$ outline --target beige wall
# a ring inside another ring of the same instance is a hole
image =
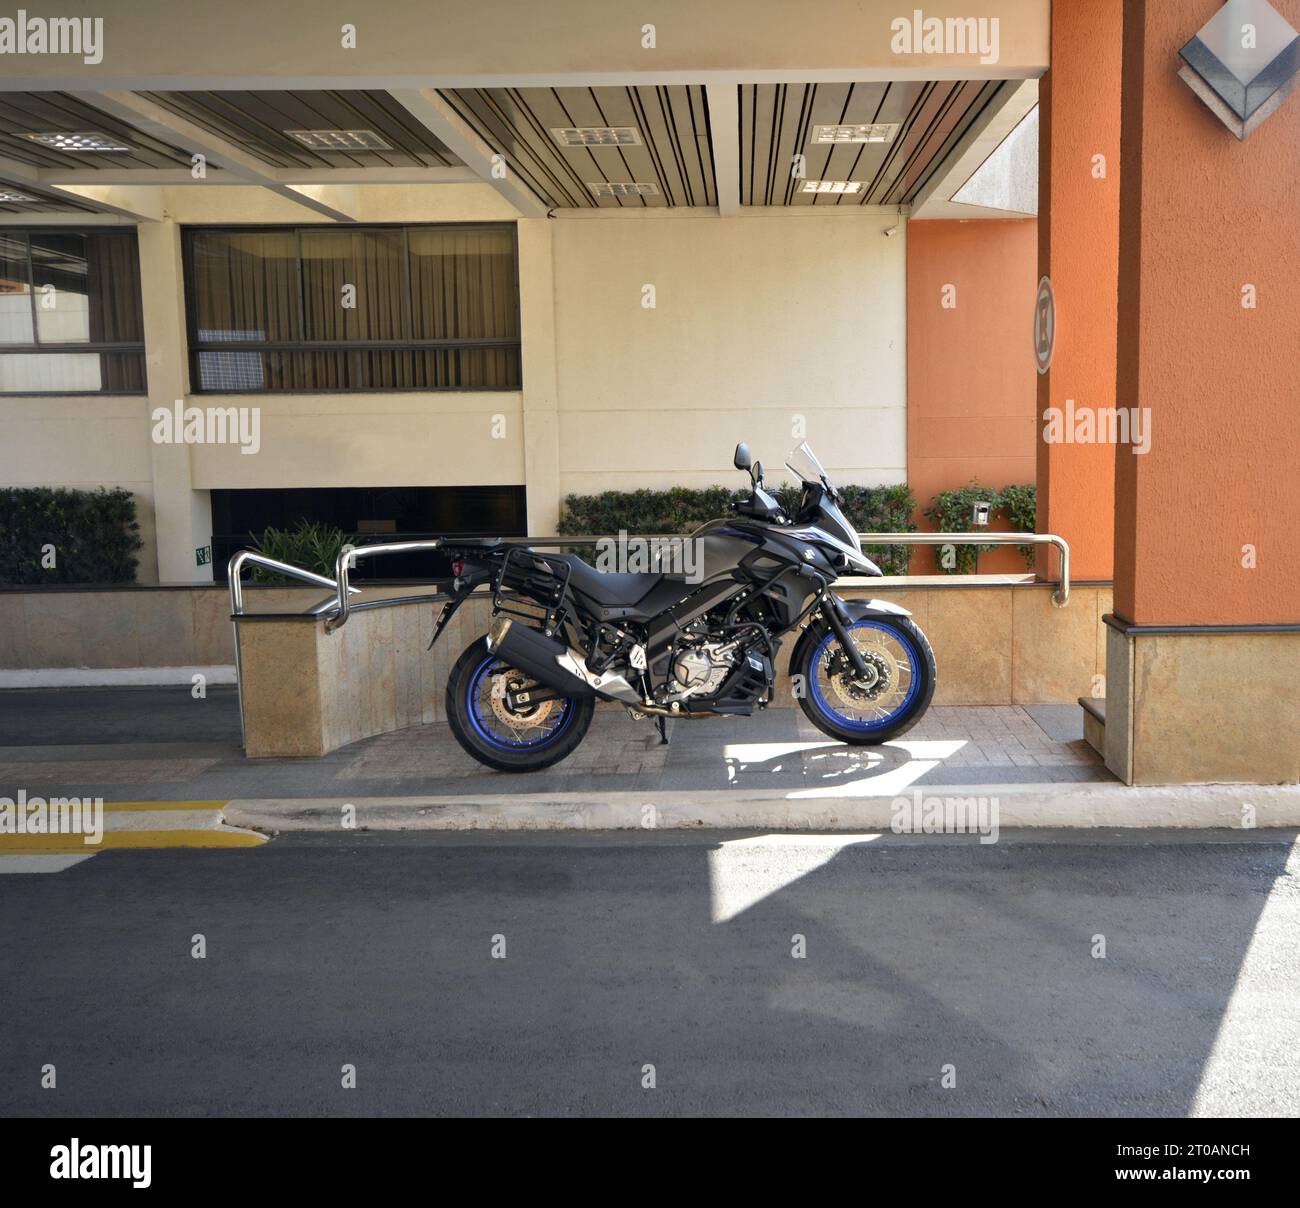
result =
[[[194,446],[190,449],[194,486],[199,489],[269,487],[511,484],[524,482],[521,393],[468,391],[339,394],[231,395],[195,395],[196,405],[225,407],[256,404],[261,410],[261,450],[255,455],[244,454],[235,444]],[[495,416],[505,417],[502,438],[493,436]]]
[[[144,540],[139,578],[143,583],[204,581],[211,569],[195,565],[194,550],[211,536],[206,493],[215,488],[404,485],[527,484],[530,532],[554,531],[562,492],[733,481],[731,448],[744,438],[775,472],[802,432],[844,481],[891,482],[905,478],[905,234],[882,235],[899,220],[893,211],[763,216],[519,220],[523,391],[195,396],[188,393],[178,253],[180,228],[187,223],[315,222],[317,216],[264,189],[213,185],[166,188],[161,222],[141,225],[141,260],[150,397],[0,398],[0,484],[127,487],[136,494]],[[515,211],[485,184],[435,186],[368,186],[354,190],[355,211],[362,221],[514,221]],[[149,413],[179,397],[203,406],[260,408],[261,452],[244,455],[236,445],[154,446]],[[640,305],[645,283],[657,288],[655,309]]]
[[[734,482],[731,451],[741,438],[775,472],[804,434],[839,480],[872,484],[902,481],[906,474],[905,231],[894,210],[860,213],[569,219],[554,222],[556,337],[560,408],[560,486],[562,493]],[[643,286],[655,287],[654,309],[642,306]],[[897,224],[894,238],[882,233]]]

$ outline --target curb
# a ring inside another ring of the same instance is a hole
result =
[[[340,830],[346,806],[355,809],[355,830],[488,830],[571,831],[637,829],[718,829],[792,831],[890,831],[905,802],[908,818],[921,818],[933,803],[970,802],[970,809],[992,810],[998,828],[1133,828],[1246,829],[1300,827],[1300,786],[1215,785],[1143,788],[1118,785],[1040,786],[982,784],[909,791],[899,796],[850,796],[808,800],[780,790],[755,791],[567,793],[537,794],[523,800],[505,795],[342,798],[284,798],[232,800],[225,805],[225,820],[234,825],[267,832]]]
[[[53,668],[0,670],[0,689],[58,688],[77,687],[127,687],[192,685],[194,675],[204,675],[207,686],[236,684],[234,664],[212,665],[116,668]]]
[[[228,824],[224,812],[225,801],[160,801],[152,802],[108,802],[103,805],[102,832],[97,843],[86,843],[83,833],[0,833],[0,872],[25,871],[23,863],[37,857],[86,858],[108,850],[179,848],[231,848],[259,846],[266,842],[266,834]],[[69,865],[51,862],[50,871]]]

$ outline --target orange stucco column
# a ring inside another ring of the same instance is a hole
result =
[[[1221,6],[1218,0],[1182,0],[1178,3],[1129,3],[1125,24],[1118,390],[1120,406],[1149,408],[1152,447],[1146,455],[1119,454],[1116,467],[1115,613],[1141,625],[1300,623],[1300,272],[1300,95],[1292,95],[1244,141],[1238,141],[1178,76],[1178,51]],[[1300,29],[1300,0],[1271,0],[1280,14]]]
[[[1114,615],[1108,623],[1103,745],[1107,767],[1129,783],[1247,782],[1300,783],[1300,438],[1300,282],[1295,267],[1300,240],[1300,95],[1288,97],[1241,142],[1179,76],[1179,51],[1222,7],[1218,0],[1132,0],[1125,5],[1116,401],[1120,410],[1141,416],[1149,452],[1116,451]],[[1300,0],[1272,0],[1293,27],[1300,26]],[[1246,812],[1230,825],[1255,825]]]
[[[1039,275],[1050,277],[1056,300],[1055,346],[1050,369],[1038,379],[1037,407],[1039,418],[1037,437],[1038,531],[1062,534],[1070,544],[1075,579],[1111,579],[1115,445],[1090,438],[1081,416],[1115,406],[1116,290],[1119,227],[1121,42],[1123,22],[1123,0],[1058,0],[1052,10],[1051,67],[1040,83],[1039,212]],[[1025,313],[1025,358],[1031,364],[1030,314]],[[1046,552],[1040,554],[1039,573],[1047,575]],[[1061,417],[1060,426],[1050,424],[1051,408]]]

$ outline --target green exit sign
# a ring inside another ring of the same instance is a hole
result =
[[[196,548],[195,552],[196,558],[196,565],[201,566],[210,564],[212,551],[210,545]]]

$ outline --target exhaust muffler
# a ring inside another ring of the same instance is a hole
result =
[[[487,640],[488,649],[506,663],[565,696],[580,697],[600,696],[632,704],[638,704],[641,697],[622,675],[613,673],[598,675],[588,669],[581,654],[533,629],[513,622],[511,618],[499,615],[491,625]]]

